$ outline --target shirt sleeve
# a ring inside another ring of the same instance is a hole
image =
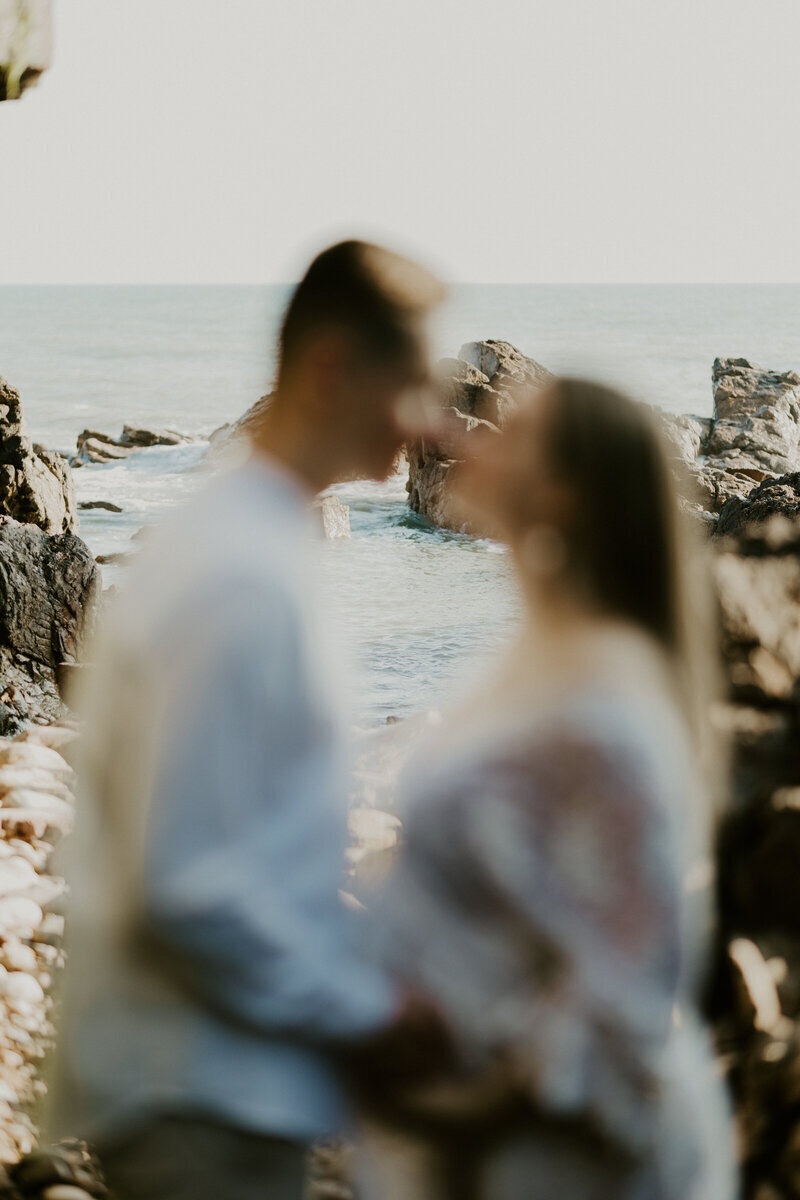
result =
[[[181,983],[221,1016],[269,1034],[323,1042],[358,1037],[390,1020],[395,995],[381,972],[361,959],[357,946],[357,915],[344,908],[338,893],[344,866],[347,810],[346,781],[334,719],[316,663],[310,662],[301,618],[289,596],[240,590],[233,602],[200,625],[206,633],[176,631],[176,648],[165,647],[174,693],[160,738],[161,749],[148,828],[143,907],[148,939]]]

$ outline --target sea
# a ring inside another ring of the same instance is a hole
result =
[[[74,452],[78,433],[86,427],[118,436],[124,423],[172,428],[199,439],[187,446],[146,449],[116,465],[86,465],[74,473],[78,500],[108,500],[122,507],[121,514],[97,510],[81,512],[80,533],[96,554],[109,555],[135,548],[134,535],[188,495],[204,476],[208,435],[239,415],[271,385],[277,326],[291,286],[58,286],[0,287],[0,373],[20,392],[31,438],[66,453]],[[408,511],[403,477],[380,484],[351,483],[335,489],[351,511],[351,538],[323,546],[323,602],[352,656],[356,718],[365,729],[441,707],[512,633],[520,614],[506,551],[495,543],[431,529]],[[672,412],[711,413],[711,368],[715,356],[745,357],[777,370],[800,369],[800,285],[462,285],[454,287],[436,326],[436,354],[454,357],[465,342],[493,337],[507,340],[555,372],[587,375],[622,386],[636,396]],[[106,584],[124,583],[124,564],[103,568]]]

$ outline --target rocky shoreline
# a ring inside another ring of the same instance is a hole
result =
[[[800,856],[800,375],[770,372],[741,359],[716,360],[712,375],[714,411],[710,418],[662,414],[687,509],[705,527],[719,599],[726,693],[714,716],[732,746],[733,772],[730,806],[721,824],[719,844],[719,934],[710,1004],[723,1068],[731,1082],[741,1134],[748,1200],[800,1200],[800,1110],[795,1106],[800,1065],[800,896],[797,867]],[[75,735],[76,725],[59,695],[59,677],[80,661],[80,643],[97,619],[100,574],[92,554],[76,533],[77,514],[68,463],[26,439],[17,392],[0,382],[0,752],[0,1163],[12,1163],[35,1145],[41,1059],[52,1039],[50,988],[60,961],[62,882],[49,873],[50,850],[72,820],[71,771],[61,752]],[[505,342],[470,343],[442,366],[442,404],[466,432],[501,429],[524,387],[545,385],[551,375]],[[450,510],[447,481],[456,462],[438,448],[423,442],[409,448],[409,506],[433,524],[465,531]],[[327,1145],[315,1154],[312,1196],[348,1200],[347,1150]],[[396,819],[362,808],[352,813],[353,862],[374,843],[397,838]],[[165,431],[129,431],[116,440],[89,433],[82,442],[133,453]],[[320,518],[329,536],[347,536],[347,507],[330,496],[321,503]],[[248,427],[247,415],[220,439],[233,439]]]

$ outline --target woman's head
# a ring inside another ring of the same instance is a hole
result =
[[[653,635],[668,649],[676,648],[680,635],[680,560],[677,498],[658,430],[650,410],[607,386],[565,377],[526,400],[500,436],[486,434],[480,453],[466,466],[460,491],[488,525],[512,546],[526,587],[575,599],[599,614],[631,621]]]

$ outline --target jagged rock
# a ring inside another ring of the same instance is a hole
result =
[[[88,547],[72,533],[49,536],[33,525],[24,525],[7,518],[0,518],[0,704],[6,706],[0,715],[2,732],[11,732],[24,720],[57,720],[63,712],[55,681],[55,668],[59,662],[75,660],[79,655],[80,641],[91,629],[100,588],[100,575]]]
[[[706,455],[724,461],[727,467],[760,471],[768,475],[781,475],[800,469],[800,377],[794,372],[779,373],[763,369],[745,359],[716,359],[712,371],[714,398],[714,422],[704,450]]]
[[[259,398],[239,419],[234,422],[228,423],[216,429],[211,435],[209,440],[212,447],[215,451],[220,451],[242,439],[250,435],[260,424],[272,400],[272,392]]]
[[[712,419],[685,414],[677,415],[657,410],[666,439],[668,448],[672,448],[675,458],[687,464],[693,463],[703,451],[703,447],[711,429]]]
[[[464,344],[457,359],[445,359],[438,363],[440,402],[454,427],[452,441],[457,445],[463,434],[469,435],[482,428],[497,433],[504,425],[524,394],[547,384],[553,377],[548,370],[505,341],[489,340]],[[423,439],[407,447],[409,467],[408,491],[410,508],[437,526],[461,532],[481,533],[460,516],[450,497],[451,473],[459,461],[446,446],[428,439]]]
[[[495,390],[512,391],[515,385],[523,385],[529,388],[539,388],[546,385],[553,377],[550,371],[534,360],[527,357],[507,341],[488,339],[483,341],[467,343],[461,347],[458,358],[471,365],[488,378],[491,385]]]
[[[109,435],[95,430],[83,430],[77,437],[77,453],[70,462],[77,466],[86,463],[102,464],[127,458],[132,453],[144,448],[156,446],[173,446],[191,443],[194,439],[177,431],[162,429],[153,430],[125,424],[119,438],[113,438]]]
[[[776,514],[793,520],[800,515],[800,472],[795,472],[775,479],[769,478],[760,483],[744,497],[737,496],[729,499],[721,510],[716,529],[717,536],[733,535],[745,526],[764,522]]]
[[[780,373],[767,370],[744,359],[715,359],[712,370],[714,413],[711,419],[660,413],[664,430],[675,457],[684,464],[689,476],[678,471],[679,482],[689,501],[699,506],[700,511],[714,516],[729,506],[723,531],[734,532],[732,501],[745,499],[756,484],[766,483],[788,473],[800,471],[800,376],[793,372]],[[765,515],[769,499],[778,493],[763,493],[758,512]],[[749,519],[761,519],[754,511]]]
[[[26,435],[19,393],[0,377],[0,511],[19,521],[36,524],[47,533],[64,533],[76,527],[76,510],[72,478],[68,465],[62,456],[39,445],[34,445]]]

